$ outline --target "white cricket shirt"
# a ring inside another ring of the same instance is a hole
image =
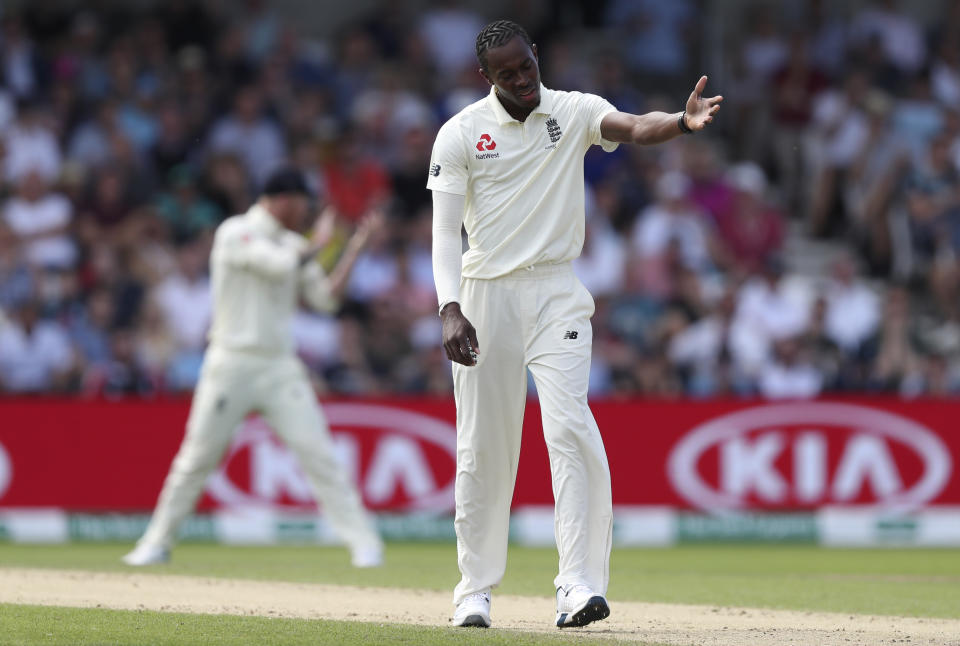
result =
[[[550,90],[541,85],[541,101],[523,123],[508,115],[491,87],[490,95],[464,109],[441,126],[434,145],[426,188],[466,196],[464,222],[470,248],[463,256],[462,277],[488,279],[504,275],[522,267],[568,261],[580,255],[584,239],[584,156],[590,145],[600,145],[610,153],[618,144],[602,139],[599,126],[604,116],[616,110],[608,101],[596,95]]]
[[[263,207],[255,204],[247,213],[226,219],[217,229],[211,255],[211,278],[213,298],[213,316],[209,337],[212,348],[268,354],[293,354],[294,346],[291,324],[301,296],[314,308],[329,311],[337,306],[323,270],[317,262],[311,261],[301,265],[300,256],[308,246],[306,238],[285,228]]]

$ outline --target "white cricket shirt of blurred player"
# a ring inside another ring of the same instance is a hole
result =
[[[211,255],[211,275],[214,304],[213,318],[209,335],[211,348],[268,355],[292,355],[294,351],[291,323],[300,295],[314,308],[323,311],[333,311],[336,306],[326,276],[318,263],[312,261],[299,268],[300,257],[309,244],[305,237],[285,228],[260,205],[254,205],[247,213],[227,219],[217,230]]]

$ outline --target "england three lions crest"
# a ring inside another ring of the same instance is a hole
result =
[[[562,131],[555,118],[550,117],[546,122],[546,127],[547,133],[552,143],[557,143],[560,139],[562,135]]]

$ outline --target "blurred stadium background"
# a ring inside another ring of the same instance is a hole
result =
[[[177,445],[202,356],[210,311],[207,263],[212,231],[224,218],[247,209],[267,171],[287,159],[303,166],[320,197],[339,211],[340,242],[368,207],[386,206],[390,225],[358,262],[343,309],[335,317],[302,311],[294,324],[299,351],[311,372],[371,506],[395,516],[396,536],[450,536],[452,528],[409,521],[408,511],[450,511],[452,392],[449,364],[442,353],[430,259],[430,196],[424,185],[433,137],[444,120],[487,92],[473,55],[474,36],[488,20],[506,16],[523,24],[540,46],[543,83],[554,89],[594,91],[624,111],[679,110],[701,72],[710,75],[708,90],[727,99],[709,132],[650,148],[622,146],[613,155],[591,150],[586,159],[587,240],[575,268],[597,302],[591,391],[611,455],[617,504],[646,512],[618,516],[624,542],[668,542],[679,537],[824,539],[824,517],[849,522],[832,534],[853,542],[960,543],[957,478],[960,354],[960,1],[673,0],[377,1],[348,2],[183,0],[148,2],[32,0],[3,3],[0,24],[0,514],[0,536],[135,537],[143,523],[97,521],[101,512],[147,512]],[[309,508],[309,495],[293,464],[253,419],[205,495],[202,509],[224,512],[268,502],[272,511]],[[551,542],[548,476],[531,405],[517,500],[528,511],[531,541]],[[288,537],[312,538],[324,531],[306,521],[283,525]],[[689,512],[725,509],[772,511],[740,520]],[[55,515],[21,523],[26,510],[67,509],[71,516]],[[851,529],[853,514],[830,510],[852,504],[869,516]],[[272,539],[246,523],[237,540]],[[214,530],[195,525],[196,535],[225,537],[228,521]]]

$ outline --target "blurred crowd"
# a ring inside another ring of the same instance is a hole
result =
[[[490,18],[480,4],[438,0],[415,12],[403,2],[387,0],[327,38],[305,37],[293,17],[260,1],[166,0],[146,9],[129,3],[32,0],[0,18],[0,394],[63,393],[115,397],[188,392],[197,380],[211,312],[208,258],[213,230],[225,217],[247,210],[267,172],[287,160],[302,166],[319,197],[338,212],[339,233],[323,260],[332,264],[358,218],[375,206],[388,210],[389,223],[358,260],[342,310],[333,316],[303,311],[293,323],[298,347],[321,392],[350,394],[449,393],[450,367],[442,352],[430,257],[431,211],[426,179],[433,137],[446,118],[487,93],[474,56],[474,36]],[[960,4],[944,0],[924,23],[896,2],[832,3],[806,0],[736,5],[743,15],[725,15],[720,43],[707,37],[719,3],[694,0],[528,1],[510,17],[527,27],[538,46],[546,86],[598,93],[625,112],[678,111],[705,65],[720,66],[707,88],[727,98],[711,131],[655,147],[620,146],[612,155],[593,148],[587,155],[587,237],[576,270],[597,301],[591,393],[603,397],[757,396],[791,398],[838,392],[943,395],[960,392]]]

